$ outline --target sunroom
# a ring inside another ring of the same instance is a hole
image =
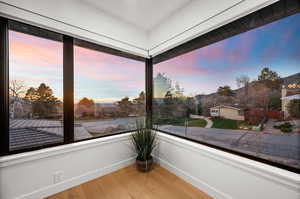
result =
[[[294,0],[142,0],[63,0],[24,1],[18,0],[2,0],[0,6],[0,199],[106,199],[110,198],[127,199],[209,199],[300,199],[300,0]]]

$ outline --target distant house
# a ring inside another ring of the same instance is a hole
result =
[[[291,88],[287,86],[282,86],[281,95],[281,100],[282,110],[284,114],[284,117],[285,119],[289,117],[290,116],[288,110],[288,105],[291,100],[298,99],[300,100],[300,90],[296,88]]]
[[[241,121],[245,120],[244,113],[243,109],[235,107],[229,106],[219,105],[221,106],[217,106],[210,108],[210,115],[213,117],[222,117],[228,119],[237,120],[241,120]]]
[[[16,97],[14,97],[10,96],[9,101],[10,101],[9,108],[9,116],[11,119],[24,118],[32,118],[32,104],[30,103],[31,102],[22,98]]]

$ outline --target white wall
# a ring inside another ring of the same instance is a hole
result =
[[[27,22],[31,24],[35,25],[55,31],[67,34],[96,43],[101,44],[123,50],[124,51],[143,56],[147,56],[147,40],[145,31],[142,30],[128,23],[124,22],[102,12],[94,7],[79,0],[43,0],[39,1],[35,0],[4,0],[0,2],[0,15]]]
[[[57,193],[81,183],[96,178],[113,171],[131,164],[134,162],[134,155],[130,147],[129,135],[127,134],[103,138],[66,145],[37,151],[3,157],[0,158],[0,199],[12,199],[16,198],[23,199],[39,199]],[[57,172],[63,172],[61,183],[54,184],[53,174]]]
[[[87,141],[10,156],[0,157],[0,199],[39,199],[59,192],[129,165],[134,163],[135,157],[130,147],[129,134],[125,134]],[[158,133],[159,143],[155,156],[157,161],[165,168],[217,199],[300,199],[300,179],[299,175],[244,158],[236,156],[195,143],[165,134]],[[62,178],[60,182],[54,183],[54,174],[57,172],[63,172]]]
[[[159,133],[159,137],[160,143],[156,157],[162,166],[204,191],[216,199],[300,199],[300,176],[294,173],[266,165],[261,163],[213,149],[202,145],[165,134]]]

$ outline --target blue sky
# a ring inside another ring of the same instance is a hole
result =
[[[251,80],[255,80],[263,67],[268,67],[272,70],[276,71],[279,75],[283,77],[300,72],[300,14],[291,16],[261,27],[226,39],[221,41],[185,54],[155,65],[154,74],[160,72],[164,73],[171,78],[174,83],[177,82],[184,88],[186,95],[203,93],[208,94],[216,91],[219,86],[229,85],[233,88],[237,88],[235,78],[241,75],[248,75]]]

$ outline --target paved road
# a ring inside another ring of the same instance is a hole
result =
[[[192,127],[188,127],[187,129],[184,127],[168,125],[164,125],[159,127],[159,129],[183,136],[186,136],[193,139],[206,142],[227,148],[239,151],[253,155],[265,158],[269,158],[275,161],[295,166],[300,168],[300,135],[276,134],[271,134],[251,131],[235,130],[220,129]]]

